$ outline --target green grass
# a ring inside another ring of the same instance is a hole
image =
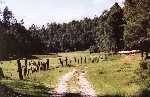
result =
[[[104,53],[93,53],[91,54],[87,51],[77,51],[79,52],[59,53],[60,57],[64,61],[67,56],[68,60],[72,60],[72,67],[61,67],[59,62],[59,58],[53,58],[47,55],[39,55],[37,56],[41,59],[37,59],[27,60],[30,61],[42,61],[46,62],[46,59],[50,59],[50,65],[55,68],[52,70],[39,72],[31,75],[32,76],[27,77],[22,81],[19,80],[18,75],[17,68],[17,64],[15,60],[9,61],[4,61],[0,62],[0,66],[3,70],[6,77],[5,79],[1,80],[0,79],[0,83],[7,85],[12,88],[16,91],[20,93],[26,94],[39,95],[43,96],[44,95],[49,95],[49,91],[51,91],[55,88],[59,81],[60,77],[69,71],[74,68],[81,70],[87,71],[87,73],[86,77],[91,84],[98,95],[104,96],[108,95],[112,96],[114,95],[131,96],[135,96],[139,95],[142,90],[146,88],[146,87],[145,83],[139,80],[139,77],[135,72],[139,69],[140,65],[139,66],[140,58],[140,54],[136,54],[136,56],[134,57],[124,58],[127,56],[123,55],[120,55],[108,56],[108,60],[105,61],[104,62],[102,58],[99,63],[95,63],[89,62],[88,58],[93,58],[101,56],[101,57],[105,57]],[[77,81],[78,83],[77,75],[74,75],[68,82],[68,86],[73,85],[75,86],[73,87],[78,87]],[[87,57],[87,63],[84,63],[84,60],[83,64],[75,62],[74,61],[74,57],[75,57],[79,58],[83,56],[83,61],[85,57]],[[24,62],[22,59],[21,63],[24,64]],[[56,68],[54,67],[57,67],[60,66],[60,68]]]
[[[30,62],[35,62],[39,61],[46,62],[46,60],[47,58],[50,59],[50,66],[52,67],[55,69],[45,71],[41,71],[33,74],[28,77],[24,77],[24,80],[22,81],[19,80],[19,78],[17,70],[17,62],[16,60],[6,61],[2,61],[0,62],[0,66],[3,70],[5,77],[3,80],[0,80],[0,83],[6,85],[11,88],[17,92],[22,94],[26,94],[40,96],[47,96],[51,94],[48,92],[54,91],[52,90],[56,87],[56,83],[57,85],[59,81],[59,78],[73,68],[71,67],[63,67],[55,68],[56,67],[60,66],[60,64],[58,58],[54,58],[40,56],[40,59],[31,59],[27,61]],[[23,67],[24,65],[24,60],[21,60],[21,63]]]
[[[56,85],[59,81],[58,80],[60,77],[61,76],[63,75],[71,69],[72,68],[65,67],[67,68],[59,68],[54,70],[46,71],[39,72],[31,75],[32,76],[27,77],[22,81],[16,79],[10,80],[12,79],[4,79],[0,81],[1,83],[6,85],[10,87],[11,88],[13,88],[16,92],[24,94],[36,95],[47,96],[51,94],[48,92],[52,92],[56,86]]]
[[[53,70],[48,71],[44,71],[37,73],[34,74],[30,76],[25,80],[30,81],[32,81],[40,83],[42,83],[46,86],[50,87],[51,88],[55,88],[59,81],[60,77],[72,69],[72,66],[71,68],[67,67],[63,67],[65,68],[57,68]]]
[[[130,96],[136,96],[140,94],[141,90],[141,85],[140,85],[135,81],[139,78],[138,77],[135,72],[139,67],[139,60],[136,60],[140,58],[138,57],[140,56],[136,55],[135,59],[126,61],[127,60],[119,59],[116,55],[117,59],[112,61],[106,61],[96,64],[91,64],[87,65],[86,70],[88,71],[87,78],[91,83],[98,94],[103,96],[108,95],[113,95]]]
[[[16,80],[2,80],[1,83],[6,85],[10,88],[14,89],[15,91],[15,92],[23,94],[33,95],[44,96],[50,95],[49,90],[50,92],[52,88],[48,88],[44,86],[44,84],[33,82],[22,81]]]

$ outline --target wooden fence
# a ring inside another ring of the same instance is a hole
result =
[[[29,63],[27,59],[23,60],[25,61],[24,64],[21,64],[21,60],[18,59],[17,61],[18,67],[19,79],[22,80],[23,80],[23,78],[32,74],[36,72],[44,71],[49,70],[50,66],[50,63],[48,58],[46,61],[46,62],[37,61],[39,62],[31,61]],[[66,59],[59,58],[60,64],[61,66],[62,67],[67,66],[69,67],[73,65],[74,64],[80,64],[93,63],[97,63],[102,62],[100,61],[104,59],[104,57],[102,56],[98,56],[90,58],[92,57],[83,57],[79,56],[81,57],[74,57],[71,59],[70,59],[67,57],[64,58]],[[59,67],[55,67],[58,68],[60,67],[60,66],[57,66]]]
[[[42,61],[34,62],[36,61],[30,62],[26,62],[29,60],[25,59],[24,62],[25,60],[24,64],[25,65],[21,64],[21,60],[19,58],[17,61],[18,67],[18,71],[17,71],[19,74],[19,79],[22,80],[23,80],[23,77],[28,76],[36,72],[44,71],[49,69],[49,59],[46,60],[46,62],[40,62]]]
[[[73,62],[77,64],[81,64],[90,63],[99,63],[101,59],[102,60],[105,58],[102,56],[98,56],[96,57],[91,58],[89,57],[90,58],[86,57],[75,57],[72,59],[67,58],[69,57],[64,58],[66,59],[64,60],[60,58],[59,59],[60,63],[62,67],[67,66],[71,66]]]

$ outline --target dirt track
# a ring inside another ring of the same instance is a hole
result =
[[[96,97],[96,93],[95,92],[91,86],[90,84],[85,77],[85,73],[83,72],[79,72],[81,71],[75,69],[71,71],[70,71],[64,75],[60,78],[60,81],[55,90],[54,93],[59,94],[61,94],[63,97],[64,95],[63,94],[67,93],[67,90],[71,88],[69,87],[73,87],[71,86],[67,87],[67,81],[73,77],[73,75],[77,73],[78,77],[77,75],[78,81],[80,94],[85,97]],[[74,91],[78,91],[79,90],[74,90],[72,91],[73,90],[68,90],[71,91],[72,94]],[[62,97],[60,95],[59,96],[56,97]],[[76,94],[75,92],[74,94]]]

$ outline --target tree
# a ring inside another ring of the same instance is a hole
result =
[[[110,45],[112,50],[114,51],[118,51],[122,49],[123,49],[123,32],[124,28],[123,26],[124,22],[123,17],[123,12],[122,8],[117,4],[119,3],[115,3],[111,8],[109,12],[109,15],[107,20],[108,26],[109,33],[108,31],[109,36],[109,40],[111,41]]]
[[[42,31],[44,30],[40,30],[39,27],[38,27],[33,24],[32,23],[31,28],[30,26],[27,32],[29,33],[29,38],[28,38],[30,42],[30,50],[31,54],[40,54],[44,53],[45,49],[45,47],[46,47],[42,41],[42,38],[44,42],[44,36],[43,38],[44,34]]]
[[[110,9],[110,11],[106,10],[105,9],[103,13],[102,11],[102,14],[98,20],[99,20],[99,22],[97,28],[95,28],[96,32],[97,32],[96,35],[96,45],[98,49],[98,52],[102,51],[105,52],[116,51],[116,52],[122,49],[123,49],[123,26],[124,22],[123,17],[123,11],[119,5],[117,4],[119,3],[115,3]]]
[[[6,43],[10,42],[7,40],[8,38],[7,39],[8,35],[4,33],[3,33],[1,29],[0,30],[0,60],[2,60],[8,58],[9,52],[8,54],[9,49],[9,45]],[[0,28],[1,28],[1,27],[0,26]]]
[[[8,46],[12,46],[11,45],[12,42],[11,37],[8,33],[10,31],[8,31],[10,28],[10,22],[9,15],[11,18],[12,14],[13,13],[9,13],[12,12],[8,10],[8,7],[6,7],[2,14],[3,18],[1,21],[0,19],[0,53],[1,51],[0,55],[0,59],[5,59],[10,55],[8,54],[12,51],[9,51],[12,49]],[[3,20],[4,18],[6,20]],[[6,22],[7,20],[7,24]],[[8,23],[9,21],[9,25]]]
[[[9,10],[7,5],[4,9],[3,14],[3,24],[4,22],[5,26],[9,26],[11,22],[14,17],[13,16],[12,11]]]
[[[6,7],[3,12],[3,19],[1,23],[0,24],[0,55],[0,59],[6,59],[11,56],[11,57],[15,57],[18,58],[31,56],[33,54],[39,54],[43,53],[43,49],[44,51],[45,49],[43,45],[45,45],[41,42],[40,37],[41,33],[39,29],[34,28],[34,26],[29,30],[26,29],[23,25],[24,23],[22,19],[19,23],[18,23],[16,19],[15,20],[12,13],[9,9],[8,11],[8,7]],[[39,33],[39,36],[36,34]],[[42,31],[44,30],[42,29],[40,30]],[[43,33],[42,33],[43,35],[45,34]],[[42,39],[45,40],[45,38]]]
[[[150,29],[149,31],[150,25],[150,1],[148,0],[126,0],[125,3],[125,7],[124,14],[126,22],[126,25],[124,26],[125,30],[124,31],[124,35],[125,45],[126,49],[139,49],[143,52],[144,50],[146,53],[146,58],[148,57],[148,53],[150,48]]]

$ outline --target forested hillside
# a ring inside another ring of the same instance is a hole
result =
[[[103,11],[101,16],[97,16],[93,19],[88,18],[78,21],[79,20],[74,20],[68,23],[58,24],[60,23],[48,23],[47,26],[37,27],[36,24],[31,25],[27,30],[23,24],[24,24],[23,20],[18,22],[15,18],[12,12],[7,6],[2,12],[1,10],[0,13],[2,16],[0,20],[0,59],[4,59],[10,57],[24,57],[29,56],[33,54],[43,54],[51,52],[60,52],[71,51],[84,50],[88,49],[92,52],[107,52],[114,51],[135,49],[139,49],[143,51],[149,52],[150,38],[149,39],[150,31],[150,0],[125,0],[125,6],[122,8],[116,3],[108,10]]]

